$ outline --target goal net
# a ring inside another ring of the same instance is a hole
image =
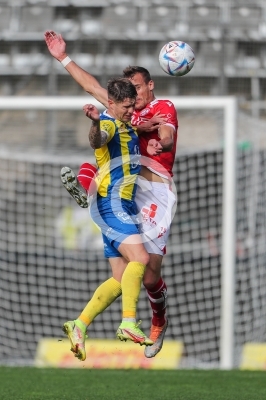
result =
[[[247,342],[264,342],[266,338],[266,231],[266,153],[265,122],[250,117],[238,111],[234,98],[181,97],[172,99],[178,110],[180,128],[174,174],[179,199],[163,264],[163,275],[168,287],[168,313],[170,324],[165,338],[184,342],[181,367],[217,368],[230,368],[239,366],[243,344]],[[87,210],[79,208],[60,183],[60,169],[67,164],[76,171],[81,163],[94,160],[87,138],[89,122],[82,113],[82,106],[93,99],[84,96],[76,98],[5,98],[0,100],[0,154],[1,176],[0,205],[0,363],[32,363],[38,341],[44,337],[62,337],[61,326],[63,322],[76,318],[93,293],[98,284],[110,276],[110,269],[103,255],[101,236],[92,223]],[[119,299],[102,314],[98,316],[90,327],[89,334],[90,338],[113,338],[121,319],[121,305]],[[149,332],[151,315],[145,291],[142,290],[138,310],[144,332]]]

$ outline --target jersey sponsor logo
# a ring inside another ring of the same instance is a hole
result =
[[[143,222],[144,223],[150,226],[157,226],[157,222],[153,219],[156,215],[156,211],[158,207],[157,205],[152,203],[149,208],[143,207],[142,207],[141,211]]]
[[[131,167],[132,169],[137,168],[140,164],[140,150],[138,145],[135,145],[134,148],[134,152],[136,156],[134,156],[133,161],[132,163],[131,161]]]
[[[144,116],[150,112],[151,111],[147,108],[146,108],[140,112],[140,116]]]
[[[148,217],[153,218],[155,217],[156,213],[156,211],[158,207],[157,205],[152,203],[149,208],[147,208],[143,207],[142,210],[143,214],[146,214]]]
[[[105,233],[105,236],[108,237],[109,237],[110,233],[111,234],[113,230],[113,228],[109,227]]]
[[[167,231],[166,228],[162,227],[160,228],[160,232],[158,236],[156,237],[158,238],[162,237],[166,232]]]
[[[142,222],[147,225],[151,227],[156,226],[157,226],[157,225],[156,221],[152,219],[146,215],[143,215],[143,217]]]
[[[109,132],[110,127],[110,123],[106,122],[101,122],[101,130],[103,130],[107,132]]]
[[[117,217],[118,217],[124,221],[128,221],[131,220],[130,216],[124,212],[119,212],[117,213]]]

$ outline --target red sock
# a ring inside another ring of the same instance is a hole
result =
[[[147,292],[152,310],[153,312],[152,320],[152,324],[155,326],[162,326],[164,325],[166,321],[165,316],[166,312],[166,308],[167,302],[166,303],[167,295],[167,287],[165,283],[162,278],[160,278],[156,285],[151,289],[153,290],[147,290]]]
[[[97,171],[96,167],[88,163],[83,163],[80,167],[79,172],[77,176],[77,178],[82,187],[84,188],[89,195],[93,194],[96,190],[96,185],[94,179]]]

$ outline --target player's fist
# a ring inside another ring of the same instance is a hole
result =
[[[150,139],[148,142],[147,150],[148,154],[153,155],[151,156],[158,155],[162,152],[162,150],[163,148],[159,141],[158,141],[155,139]]]
[[[99,112],[97,108],[94,105],[90,104],[86,104],[85,106],[84,104],[83,110],[86,116],[92,120],[96,122],[99,121],[100,117],[99,116]]]

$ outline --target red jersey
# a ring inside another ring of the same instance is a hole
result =
[[[149,169],[159,175],[168,178],[174,176],[172,171],[176,153],[177,133],[178,123],[176,110],[174,105],[171,101],[165,100],[159,100],[155,99],[144,108],[141,110],[135,110],[131,120],[132,125],[136,126],[140,125],[149,120],[158,112],[165,115],[166,120],[164,124],[172,126],[175,130],[173,147],[171,151],[152,156],[147,153],[148,140],[152,139],[161,140],[158,134],[158,128],[152,132],[144,132],[139,134],[140,146],[140,151],[141,155],[147,157],[143,164]],[[149,157],[149,165],[145,162]]]

